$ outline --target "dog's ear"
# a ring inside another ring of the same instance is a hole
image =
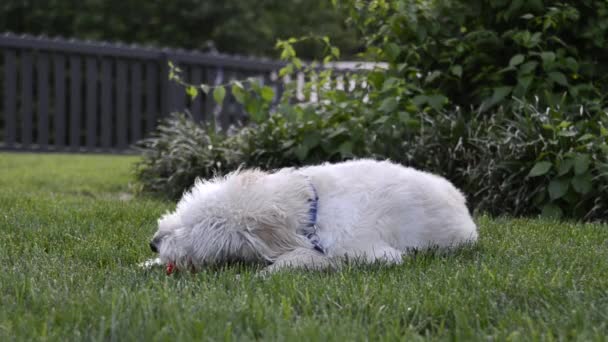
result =
[[[307,222],[309,214],[309,198],[314,194],[307,179],[291,170],[269,173],[258,170],[246,170],[227,177],[227,182],[221,203],[221,210],[226,212],[227,221],[231,222],[226,226],[235,228],[242,236],[244,240],[258,255],[269,261],[273,261],[277,257],[298,247],[305,246],[306,242],[301,241],[302,237],[297,234],[298,227]]]
[[[291,251],[299,247],[306,247],[308,242],[304,237],[296,233],[294,229],[290,228],[289,220],[275,212],[252,224],[248,225],[247,229],[241,233],[250,247],[254,250],[256,254],[268,261],[273,262],[281,255]]]

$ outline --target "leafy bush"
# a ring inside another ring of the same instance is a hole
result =
[[[216,133],[214,129],[203,127],[193,121],[191,117],[183,114],[174,114],[159,124],[156,130],[150,137],[139,142],[138,145],[143,157],[136,167],[136,175],[139,182],[139,191],[168,197],[174,199],[179,198],[185,189],[190,188],[196,176],[211,177],[217,173],[222,174],[230,170],[236,169],[243,158],[240,154],[242,149],[236,146],[230,146],[235,141],[227,139],[222,135]]]
[[[430,115],[425,114],[426,129],[414,140],[406,141],[402,146],[405,156],[403,163],[441,174],[455,182],[467,195],[472,205],[476,210],[497,215],[541,215],[551,217],[566,217],[590,220],[608,220],[608,129],[608,117],[603,114],[592,117],[586,113],[579,115],[551,109],[541,111],[535,106],[519,103],[517,108],[510,112],[498,111],[489,116],[480,112],[475,115],[463,115],[460,111]]]
[[[497,215],[535,215],[541,213],[545,216],[578,218],[590,220],[608,220],[608,119],[600,117],[591,119],[584,114],[576,121],[569,121],[570,114],[554,110],[539,111],[535,106],[521,104],[514,113],[495,112],[493,116],[464,114],[460,111],[433,113],[422,112],[395,126],[383,115],[355,116],[346,112],[336,111],[319,115],[307,112],[308,117],[292,118],[282,114],[273,114],[262,124],[244,128],[232,136],[223,135],[195,123],[188,116],[176,114],[159,126],[158,132],[141,144],[144,157],[136,172],[143,191],[157,193],[176,199],[199,177],[205,178],[235,170],[240,166],[270,169],[363,157],[393,160],[400,163],[441,174],[452,181],[467,194],[471,205],[476,210]],[[387,129],[386,125],[393,125],[393,129]]]
[[[538,97],[542,106],[582,106],[599,110],[607,105],[605,95],[608,89],[608,51],[604,48],[608,33],[608,2],[601,0],[568,0],[560,1],[538,0],[525,1],[487,0],[412,0],[384,1],[344,0],[342,4],[350,9],[351,18],[366,38],[369,52],[390,62],[392,76],[401,79],[410,95],[405,100],[421,107],[428,106],[439,108],[450,102],[462,106],[480,106],[483,111],[498,105],[510,105],[511,96],[532,102]]]

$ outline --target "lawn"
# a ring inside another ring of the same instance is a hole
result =
[[[0,340],[238,340],[448,340],[606,340],[608,333],[608,225],[561,223],[541,220],[477,217],[481,238],[477,245],[451,253],[417,253],[399,266],[350,266],[339,272],[286,272],[266,278],[256,277],[256,265],[236,265],[211,269],[195,275],[183,274],[168,276],[160,269],[145,271],[136,266],[151,255],[147,243],[155,228],[155,219],[173,203],[130,196],[131,169],[137,157],[15,154],[2,153],[0,159]]]

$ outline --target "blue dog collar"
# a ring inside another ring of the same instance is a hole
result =
[[[320,239],[317,233],[318,229],[317,224],[317,218],[319,198],[316,189],[312,183],[310,183],[313,193],[313,198],[309,200],[310,204],[309,215],[309,223],[307,227],[307,231],[305,235],[312,244],[314,249],[323,254],[325,254],[325,251],[320,241]]]

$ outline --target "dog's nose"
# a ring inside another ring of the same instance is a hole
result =
[[[156,241],[152,240],[149,244],[150,248],[154,253],[158,253],[158,249],[156,243]]]

